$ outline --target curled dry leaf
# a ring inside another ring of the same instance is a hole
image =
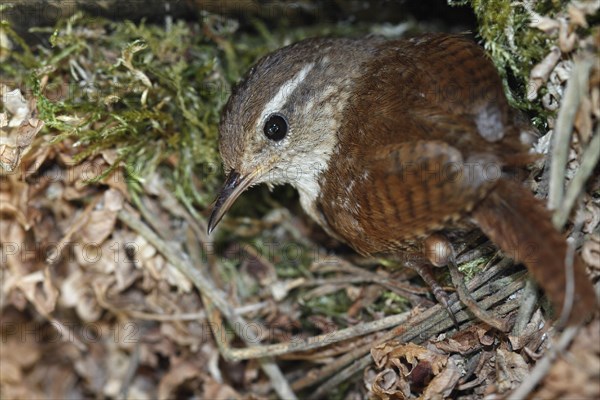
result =
[[[97,247],[97,246],[101,245],[112,232],[116,223],[117,215],[116,211],[111,211],[107,209],[95,210],[90,213],[87,221],[80,232],[81,238],[85,245]]]
[[[530,22],[529,26],[541,30],[547,34],[551,34],[557,31],[559,27],[559,23],[557,20],[550,18],[546,16],[543,16],[532,11],[530,11],[531,15],[530,16]]]
[[[495,338],[493,334],[489,333],[492,332],[487,328],[486,328],[479,326],[476,330],[477,335],[482,345],[486,346],[490,346],[495,343]]]
[[[7,380],[12,380],[21,376],[21,370],[32,366],[41,356],[41,351],[39,347],[31,344],[28,340],[24,340],[24,337],[14,336],[3,337],[3,348],[10,349],[10,351],[4,351],[0,352],[0,365],[3,365],[0,369],[0,382]],[[21,326],[17,328],[15,325],[15,330],[19,329],[28,332],[37,332],[32,326]],[[8,370],[4,370],[6,366]]]
[[[533,342],[540,343],[540,337],[546,333],[546,329],[543,329],[544,323],[542,315],[541,310],[538,309],[533,315],[530,322],[526,326],[522,333],[518,336],[509,335],[508,338],[511,344],[513,350],[519,350],[527,346]],[[534,351],[537,349],[529,349]]]
[[[410,390],[407,384],[402,385],[398,376],[393,369],[388,368],[378,373],[370,379],[367,384],[367,387],[376,398],[385,400],[392,399],[404,399],[410,397]]]
[[[45,268],[44,271],[37,271],[28,275],[20,277],[15,281],[15,286],[21,290],[29,301],[33,304],[38,312],[42,315],[46,316],[50,314],[55,308],[59,292],[51,280],[49,268]]]
[[[580,141],[587,144],[591,138],[592,134],[592,104],[589,96],[584,96],[581,100],[576,116],[575,121],[575,127],[579,135]]]
[[[389,396],[393,392],[399,389],[407,398],[411,392],[419,392],[429,385],[432,379],[439,374],[444,368],[447,362],[448,356],[444,354],[439,353],[435,347],[428,348],[417,345],[413,343],[401,344],[392,341],[376,346],[371,350],[371,354],[378,369],[384,369],[393,371],[397,376],[395,380],[389,376],[389,372],[378,372],[373,382],[378,382],[379,388]],[[382,388],[381,384],[385,384]]]
[[[28,103],[19,89],[10,90],[6,85],[0,83],[0,93],[4,107],[12,116],[8,125],[10,127],[17,127],[22,124],[30,113],[30,109]]]
[[[43,128],[45,122],[36,118],[37,112],[36,103],[35,98],[26,103],[18,89],[7,94],[8,97],[4,104],[7,109],[15,115],[13,117],[8,124],[8,127],[14,127],[5,135],[0,136],[0,167],[9,172],[14,171],[19,165],[22,155],[26,153],[38,132]]]
[[[563,53],[570,53],[575,48],[577,39],[578,38],[577,34],[570,29],[569,25],[565,19],[561,18],[559,22],[560,23],[559,32],[559,39],[558,41],[560,49]]]
[[[554,46],[550,51],[550,53],[538,64],[531,70],[527,96],[528,100],[532,101],[536,99],[539,89],[547,80],[560,58],[561,52],[558,47]]]
[[[81,239],[86,245],[99,246],[111,235],[114,230],[117,217],[117,212],[122,208],[124,199],[122,194],[118,190],[112,189],[105,191],[100,205],[101,209],[94,210],[89,215],[85,224],[80,232]]]
[[[528,365],[520,354],[500,348],[496,352],[496,385],[499,392],[502,393],[516,388],[526,377],[529,371]]]
[[[458,365],[462,363],[462,356],[454,355],[449,357],[447,364],[441,373],[434,377],[432,381],[427,385],[420,399],[426,400],[443,399],[449,398],[452,392],[453,391],[462,375],[462,368]]]
[[[584,28],[588,28],[588,24],[585,15],[585,10],[577,7],[577,5],[573,4],[568,4],[567,8],[569,19],[570,24]],[[593,1],[589,3],[594,3]]]
[[[481,347],[480,344],[479,338],[475,331],[475,327],[472,326],[464,330],[457,332],[453,337],[434,343],[434,344],[438,349],[447,353],[456,353],[465,354],[476,350]]]
[[[90,280],[94,279],[96,284],[101,283],[97,281],[114,280],[108,275],[95,276],[88,273],[84,273],[80,270],[74,270],[67,278],[63,280],[61,287],[61,305],[67,307],[74,307],[78,315],[83,321],[90,322],[96,321],[101,317],[102,309],[98,303],[96,296],[92,288],[92,284]]]
[[[600,234],[594,234],[584,243],[581,254],[584,261],[588,265],[594,269],[600,271]]]
[[[172,365],[169,371],[161,378],[158,390],[158,399],[169,399],[174,398],[177,392],[177,388],[184,384],[187,380],[196,379],[204,375],[202,369],[200,368],[194,363],[186,361],[180,361]]]
[[[582,230],[585,233],[591,233],[595,231],[600,225],[600,205],[592,201],[587,201],[584,212],[584,220]],[[600,180],[598,183],[600,184]]]
[[[204,391],[201,398],[210,399],[227,399],[236,400],[244,398],[238,393],[230,386],[226,384],[219,382],[213,379],[207,378],[203,386]]]

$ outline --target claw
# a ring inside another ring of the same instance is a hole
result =
[[[430,265],[424,263],[420,263],[413,266],[413,267],[429,287],[430,287],[433,294],[437,301],[445,308],[453,322],[456,329],[459,330],[459,324],[453,311],[451,310],[449,302],[449,298],[447,294],[443,289],[437,282],[433,276]]]

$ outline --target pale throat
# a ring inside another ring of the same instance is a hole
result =
[[[303,98],[298,104],[297,115],[308,116],[300,126],[292,127],[290,134],[293,146],[284,149],[284,155],[270,177],[264,180],[268,183],[275,184],[286,183],[290,184],[298,191],[302,208],[313,219],[322,226],[326,227],[327,223],[317,208],[317,201],[321,193],[322,178],[328,167],[330,159],[338,147],[338,137],[337,132],[342,122],[336,117],[341,114],[349,98],[348,90],[340,91],[339,88],[350,88],[350,82],[347,76],[340,80],[329,79],[322,79],[323,83],[310,93],[310,97]],[[330,61],[327,57],[316,62],[308,63],[290,79],[283,83],[275,95],[263,108],[257,129],[262,125],[265,118],[272,113],[281,110],[295,92],[308,78],[310,72],[321,73]]]

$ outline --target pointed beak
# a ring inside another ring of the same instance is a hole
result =
[[[215,202],[214,207],[210,216],[208,224],[208,234],[210,234],[236,200],[253,182],[255,174],[251,174],[246,176],[241,176],[237,171],[232,170],[229,174]]]

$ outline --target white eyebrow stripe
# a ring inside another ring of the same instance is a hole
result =
[[[311,63],[305,66],[292,78],[283,84],[275,95],[265,106],[261,114],[261,123],[268,116],[274,112],[279,111],[281,108],[287,101],[289,97],[300,84],[301,84],[315,64]]]

